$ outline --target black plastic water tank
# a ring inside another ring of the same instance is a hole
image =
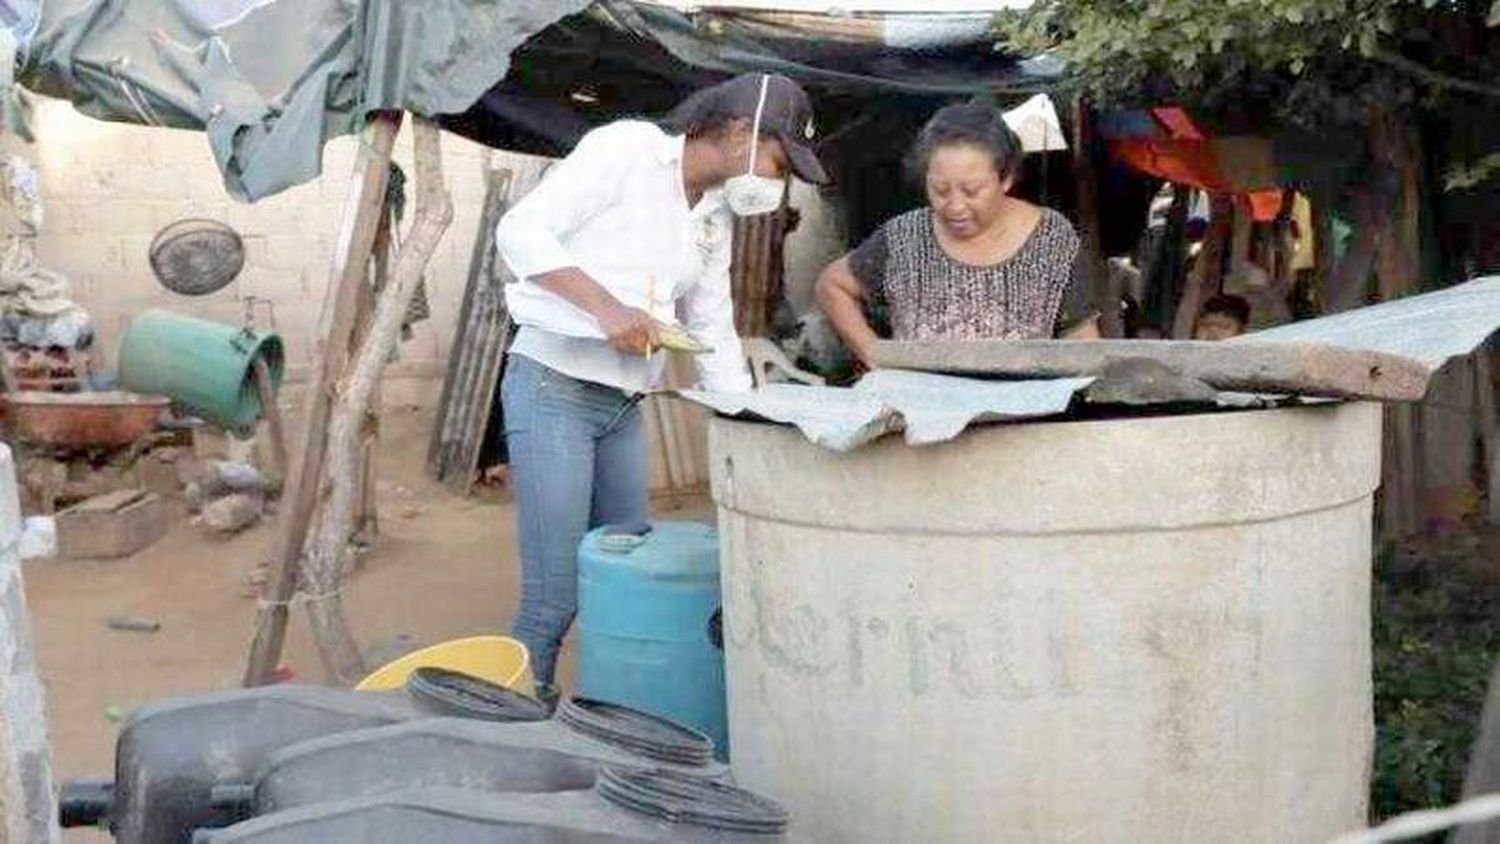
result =
[[[714,780],[661,771],[622,770],[605,768],[594,790],[538,793],[502,793],[447,788],[404,791],[378,796],[320,803],[263,816],[227,828],[199,831],[194,844],[404,844],[423,840],[456,844],[609,844],[616,842],[681,842],[685,844],[763,844],[798,840],[788,830],[787,814],[776,803]]]
[[[545,720],[549,713],[538,701],[484,681],[438,669],[418,669],[403,692],[364,692],[305,685],[279,685],[177,698],[145,707],[127,722],[118,740],[110,823],[120,844],[175,844],[189,839],[195,828],[231,823],[237,816],[222,811],[214,802],[215,788],[247,781],[272,752],[305,740],[365,728],[442,715],[456,715],[484,721]],[[64,794],[85,794],[91,808],[99,802],[90,791],[64,788]]]
[[[451,787],[510,792],[568,791],[593,788],[600,770],[609,765],[634,770],[661,768],[692,776],[714,779],[727,778],[727,767],[711,759],[707,738],[661,719],[612,706],[592,710],[596,729],[581,731],[566,715],[582,706],[574,701],[560,708],[558,719],[545,722],[499,724],[452,718],[426,719],[345,732],[295,744],[269,755],[257,773],[253,789],[237,794],[223,790],[221,804],[228,808],[237,796],[246,800],[243,816],[261,815],[326,801],[373,796],[418,788]]]

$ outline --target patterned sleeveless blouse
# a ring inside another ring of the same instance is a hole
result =
[[[934,231],[931,212],[923,206],[888,220],[849,256],[850,269],[876,300],[886,304],[893,339],[906,341],[1052,338],[1058,327],[1090,316],[1089,289],[1079,267],[1079,238],[1068,220],[1056,211],[1044,208],[1035,229],[1012,256],[996,264],[977,266],[957,261],[943,250]]]

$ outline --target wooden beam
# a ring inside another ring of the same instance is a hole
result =
[[[1220,289],[1222,278],[1222,263],[1231,236],[1235,208],[1229,195],[1213,195],[1210,200],[1210,220],[1192,270],[1187,279],[1182,296],[1178,303],[1170,336],[1174,339],[1185,340],[1193,337],[1200,309],[1205,301]]]
[[[1120,303],[1112,294],[1108,267],[1102,239],[1102,218],[1099,206],[1098,180],[1093,154],[1092,110],[1085,99],[1080,96],[1073,100],[1073,167],[1076,183],[1078,212],[1085,260],[1090,273],[1092,301],[1100,314],[1100,329],[1104,336],[1117,338],[1124,335]]]
[[[289,470],[289,461],[283,420],[281,414],[274,384],[268,365],[262,357],[257,357],[253,364],[253,376],[262,410],[262,414],[267,423],[273,467],[271,472],[272,478],[276,485],[284,488]]]
[[[1394,404],[1386,406],[1383,436],[1382,483],[1380,493],[1380,535],[1384,541],[1395,541],[1418,534],[1422,529],[1420,462],[1417,457],[1417,448],[1420,441],[1420,415],[1418,406],[1413,404]]]
[[[494,249],[496,225],[511,204],[512,188],[522,181],[493,154],[487,154],[481,167],[486,189],[477,232],[471,251],[465,291],[455,331],[451,339],[438,413],[429,442],[426,465],[430,474],[460,497],[468,495],[480,470],[491,468],[479,466],[491,417],[494,412],[503,375],[501,368],[512,325],[501,292],[511,274]]]
[[[316,506],[325,458],[334,386],[343,373],[353,330],[361,287],[366,284],[366,270],[384,205],[392,148],[403,117],[402,112],[376,112],[363,135],[347,199],[330,279],[331,309],[321,343],[321,358],[309,398],[300,464],[289,475],[280,540],[265,588],[243,679],[246,687],[269,683],[282,654],[290,601],[297,591],[301,560]]]
[[[877,342],[872,353],[876,366],[963,375],[1046,378],[1097,376],[1113,363],[1127,360],[1148,359],[1222,390],[1418,402],[1424,395],[1432,373],[1424,364],[1404,357],[1309,342],[1256,342],[1248,339],[1231,342],[1099,340],[1071,341],[1002,341]]]
[[[1329,311],[1326,297],[1331,285],[1334,271],[1334,241],[1333,216],[1329,206],[1333,200],[1320,195],[1313,198],[1311,206],[1313,248],[1314,252],[1314,288],[1320,313]]]
[[[1168,211],[1162,246],[1158,259],[1160,266],[1153,267],[1147,278],[1149,306],[1149,320],[1163,337],[1168,336],[1174,322],[1175,309],[1184,288],[1185,229],[1194,192],[1189,186],[1178,184],[1173,186],[1173,198]]]
[[[1500,662],[1497,662],[1489,687],[1487,699],[1482,711],[1478,733],[1472,749],[1462,795],[1469,798],[1500,791]],[[1487,823],[1467,825],[1458,829],[1450,840],[1454,844],[1497,844],[1500,840],[1500,820]]]
[[[1489,345],[1474,351],[1476,401],[1475,405],[1476,421],[1483,450],[1487,489],[1487,522],[1493,526],[1500,526],[1500,408],[1497,403],[1494,387],[1494,360],[1496,353]]]

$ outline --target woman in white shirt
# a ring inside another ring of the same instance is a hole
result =
[[[698,92],[679,105],[662,125],[626,119],[594,130],[499,222],[496,247],[519,281],[506,289],[507,305],[518,326],[503,384],[504,420],[517,500],[521,559],[521,602],[512,631],[531,651],[533,673],[544,696],[552,696],[557,650],[576,612],[576,549],[588,529],[603,525],[645,526],[648,515],[648,461],[638,401],[660,378],[662,358],[648,353],[659,345],[659,323],[680,317],[683,328],[713,350],[697,357],[704,389],[726,392],[748,391],[752,384],[734,328],[730,281],[731,215],[764,214],[778,209],[788,172],[818,184],[827,178],[808,144],[813,135],[810,100],[795,82],[778,75],[747,74]]]

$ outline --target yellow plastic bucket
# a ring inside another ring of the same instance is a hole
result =
[[[500,636],[479,636],[440,643],[411,653],[389,663],[370,674],[355,687],[361,691],[381,691],[403,688],[412,672],[421,667],[438,667],[470,675],[525,694],[535,695],[527,648],[517,640]]]

